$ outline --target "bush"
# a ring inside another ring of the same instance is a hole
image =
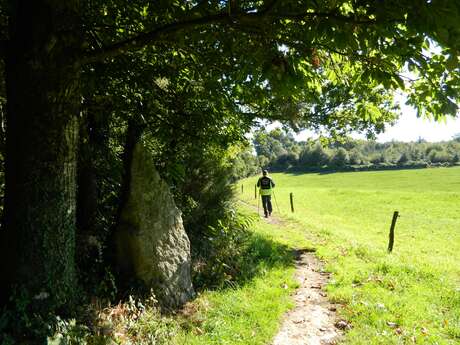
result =
[[[332,157],[330,161],[331,165],[337,167],[343,167],[347,165],[350,161],[348,153],[344,148],[340,147],[335,152]]]
[[[397,162],[399,166],[400,165],[404,165],[409,162],[409,155],[405,152],[403,152]]]
[[[245,259],[244,253],[248,245],[250,236],[249,227],[252,222],[251,218],[236,214],[233,210],[227,214],[227,219],[219,220],[215,226],[209,225],[205,233],[201,239],[199,250],[193,250],[193,281],[196,289],[212,289],[232,286],[244,277],[244,272],[243,268]]]
[[[259,165],[259,161],[258,157],[254,156],[252,152],[248,150],[239,153],[231,162],[231,170],[232,180],[236,181],[243,178],[257,174],[260,170]]]
[[[352,165],[357,165],[364,164],[365,162],[364,156],[356,149],[352,149],[349,154],[349,163]]]
[[[308,166],[321,166],[325,165],[329,163],[330,157],[329,153],[324,149],[320,142],[318,142],[312,147],[308,146],[304,148],[300,155],[300,164]]]
[[[285,153],[278,156],[278,157],[275,164],[274,163],[274,167],[285,168],[296,165],[298,161],[298,155],[297,155],[294,153]]]
[[[231,182],[231,170],[224,152],[219,150],[205,150],[198,148],[187,159],[186,172],[183,179],[177,183],[175,190],[175,196],[178,207],[182,210],[184,226],[191,243],[192,265],[192,273],[193,283],[196,289],[213,288],[223,287],[234,282],[239,273],[242,258],[241,254],[248,236],[247,229],[251,219],[236,215],[234,200],[234,191]]]
[[[443,151],[431,150],[428,156],[430,162],[431,161],[433,163],[449,163],[452,159],[452,157],[445,151]]]

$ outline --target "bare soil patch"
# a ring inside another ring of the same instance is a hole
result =
[[[296,278],[300,284],[293,297],[295,302],[295,307],[285,315],[283,323],[279,332],[274,339],[272,345],[316,345],[337,344],[341,334],[335,325],[337,321],[335,310],[337,306],[329,302],[326,293],[322,290],[329,278],[329,273],[323,271],[323,265],[315,256],[311,251],[298,250],[296,263]]]

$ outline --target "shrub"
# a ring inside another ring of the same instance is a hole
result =
[[[252,221],[250,218],[238,215],[233,211],[228,213],[226,218],[218,221],[216,225],[209,225],[206,230],[201,239],[199,248],[195,248],[193,252],[193,280],[196,289],[213,288],[221,288],[227,286],[231,286],[243,278],[244,273],[242,268],[244,264],[245,257],[244,253],[246,250],[250,236],[248,229]]]
[[[298,155],[297,155],[294,153],[285,153],[278,156],[278,157],[275,164],[275,167],[281,167],[285,168],[296,165],[298,161]]]
[[[302,165],[313,166],[321,166],[325,165],[329,163],[330,157],[329,153],[324,149],[320,142],[318,142],[312,147],[307,146],[301,153],[300,156],[300,162]]]
[[[231,284],[238,276],[242,258],[241,254],[248,235],[247,228],[251,220],[236,215],[234,203],[234,192],[230,177],[231,171],[224,152],[219,150],[205,150],[197,148],[187,159],[185,174],[182,180],[177,183],[175,190],[175,197],[178,207],[182,210],[184,226],[191,243],[192,265],[193,269],[192,274],[193,282],[196,289],[216,288]]]
[[[344,148],[340,147],[334,153],[330,161],[331,165],[337,167],[343,167],[348,164],[350,160],[349,157],[348,153]]]
[[[409,155],[405,152],[403,152],[397,162],[400,165],[404,165],[409,162]]]
[[[352,165],[360,165],[364,163],[364,156],[356,149],[352,149],[349,154],[349,163]]]
[[[443,151],[431,150],[428,156],[429,160],[433,163],[449,163],[452,159],[452,157],[445,151]]]

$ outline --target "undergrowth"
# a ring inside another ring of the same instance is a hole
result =
[[[290,294],[298,285],[293,279],[293,246],[278,241],[271,235],[277,228],[252,216],[246,209],[209,230],[210,238],[206,239],[210,247],[206,256],[207,262],[195,268],[194,278],[201,288],[196,299],[186,304],[181,310],[173,311],[160,310],[153,292],[143,296],[129,296],[115,304],[96,298],[82,308],[78,319],[56,319],[54,335],[48,338],[48,345],[104,345],[108,344],[171,345],[188,344],[186,345],[229,344],[263,345],[270,341],[277,331],[281,317],[291,306]]]

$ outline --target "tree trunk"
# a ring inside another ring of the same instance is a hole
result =
[[[11,1],[10,38],[6,62],[7,102],[7,126],[5,224],[2,240],[6,247],[1,275],[3,296],[12,294],[15,287],[20,287],[28,296],[44,303],[34,303],[53,310],[68,305],[76,291],[75,262],[76,196],[76,179],[78,132],[78,120],[80,101],[80,68],[77,57],[80,52],[82,39],[79,12],[79,0],[40,0],[28,1]]]
[[[129,192],[131,179],[131,166],[133,157],[134,149],[139,140],[140,140],[145,129],[145,126],[137,121],[137,119],[130,118],[128,121],[128,125],[126,134],[125,145],[123,155],[123,172],[120,195],[120,202],[117,213],[117,220],[116,222],[118,225],[121,213],[121,212],[126,204]]]

